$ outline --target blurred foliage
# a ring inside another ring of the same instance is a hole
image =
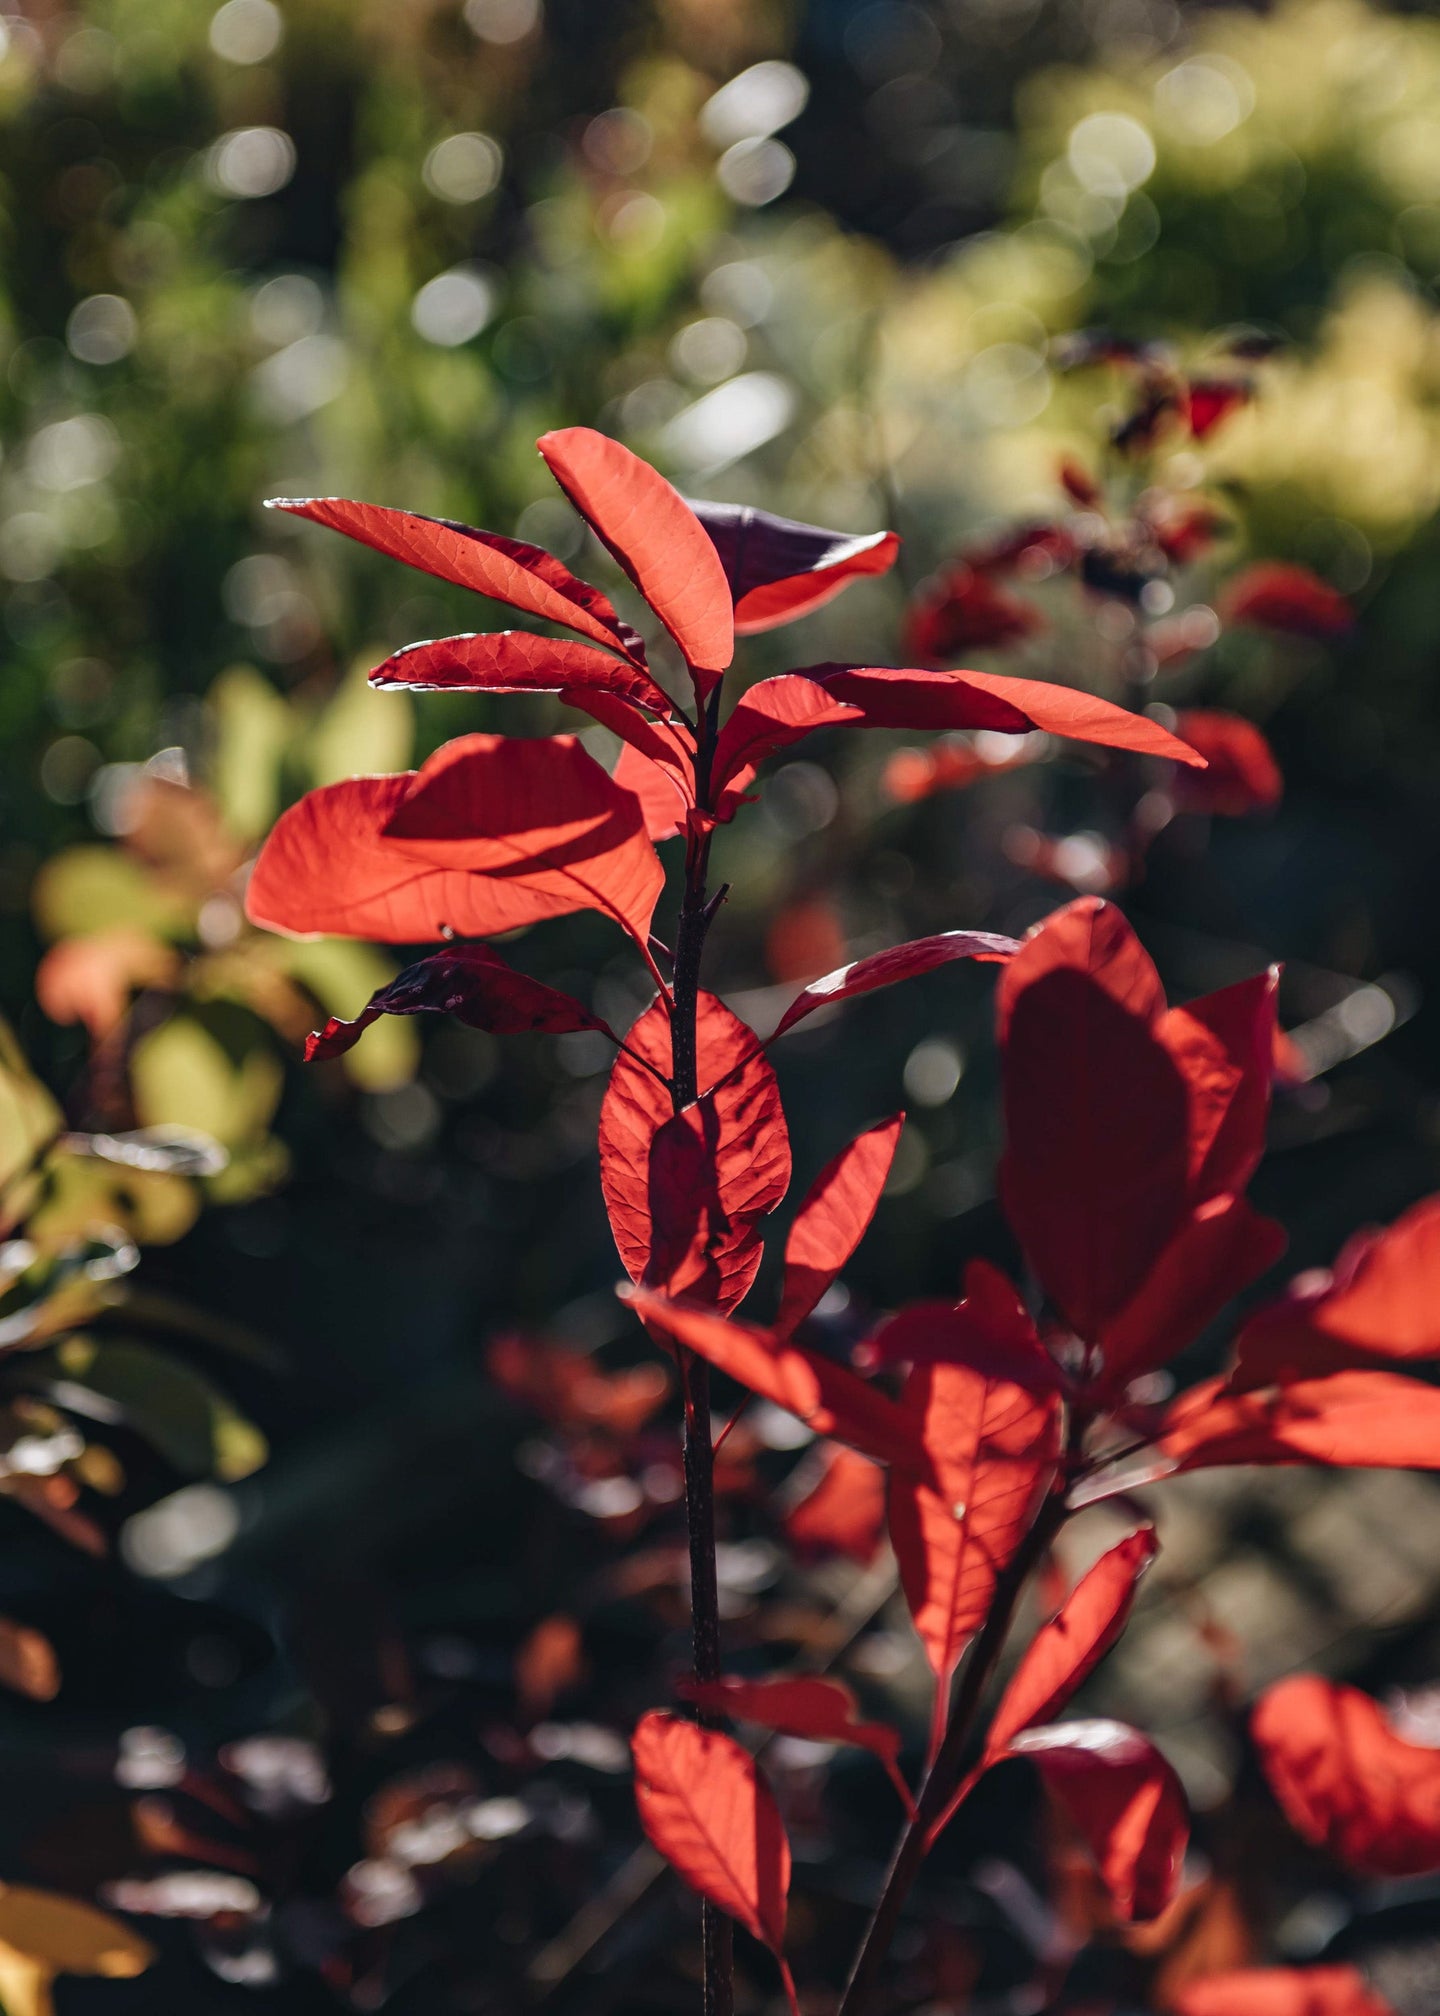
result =
[[[372,695],[364,671],[399,644],[503,619],[460,594],[262,509],[265,496],[344,493],[482,524],[545,544],[639,612],[532,452],[546,427],[587,421],[621,435],[689,490],[907,539],[900,571],[744,652],[744,674],[833,658],[893,663],[920,584],[1004,523],[1069,516],[1057,472],[1067,456],[1104,481],[1114,528],[1138,523],[1159,498],[1220,501],[1225,537],[1167,586],[1202,610],[1248,559],[1303,562],[1358,604],[1355,634],[1329,642],[1222,630],[1158,697],[1235,708],[1266,725],[1287,779],[1280,811],[1243,822],[1187,811],[1156,834],[1129,900],[1179,996],[1287,957],[1285,1010],[1329,1067],[1282,1097],[1259,1202],[1287,1220],[1298,1266],[1440,1182],[1431,880],[1440,851],[1435,802],[1440,29],[1428,16],[1324,0],[1247,11],[1142,0],[668,0],[608,7],[585,0],[47,0],[0,19],[0,993],[18,1034],[0,1033],[0,1513],[0,1767],[11,1790],[0,1871],[147,1915],[170,1985],[67,1982],[63,2008],[330,2009],[668,2008],[689,1922],[625,1873],[632,1823],[620,1736],[684,1656],[673,1405],[608,1292],[617,1268],[593,1180],[600,1060],[581,1038],[523,1043],[387,1020],[339,1065],[298,1069],[299,1039],[327,1013],[352,1014],[399,962],[356,944],[281,942],[243,924],[245,866],[278,809],[315,782],[404,764],[465,729],[575,727],[555,701]],[[726,832],[712,980],[760,1020],[796,980],[899,938],[962,925],[1019,930],[1111,858],[1136,795],[1073,757],[966,772],[966,790],[899,794],[891,739],[830,737],[768,776],[749,822]],[[780,1061],[801,1186],[843,1139],[905,1097],[913,1119],[834,1340],[901,1293],[951,1292],[963,1257],[1006,1248],[991,1196],[996,1120],[986,984],[940,974],[790,1037]],[[1236,1748],[1234,1647],[1208,1694],[1208,1607],[1257,1636],[1358,1631],[1305,1537],[1345,1521],[1280,1480],[1274,1496],[1199,1507],[1143,1666],[1194,1682],[1171,1740],[1194,1783],[1222,1798]],[[834,1660],[915,1723],[920,1689],[881,1576],[779,1566],[755,1502],[814,1469],[764,1416],[726,1444],[727,1626],[752,1655]],[[1164,344],[1184,372],[1211,372],[1238,327],[1281,345],[1248,368],[1257,396],[1202,440],[1162,436],[1143,463],[1113,450],[1127,379],[1061,368],[1065,336],[1097,322]],[[1007,1792],[938,1867],[939,1910],[899,1976],[915,2002],[1014,1985],[1017,1924],[965,1871],[1002,1850],[1039,1884],[1029,1813]],[[1210,1831],[1219,1874],[1158,1957],[1101,1950],[1130,1983],[1179,1967],[1191,1933],[1233,1959],[1255,1949],[1251,1897],[1275,1884],[1303,1918],[1319,1880],[1260,1828],[1244,1775]],[[1067,581],[1026,579],[1051,627],[980,663],[1128,691],[1131,633]],[[817,1972],[834,1971],[891,1822],[843,1763],[846,1828],[795,1915]],[[643,976],[583,917],[530,933],[524,962],[622,1026],[643,1004]],[[32,1892],[0,1891],[0,1994],[13,2016],[43,2011],[55,1969]],[[1434,1676],[1433,1596],[1414,1591],[1368,1682]],[[594,1970],[580,1915],[599,1894],[615,1908]],[[816,1760],[780,1757],[786,1800],[803,1813]],[[1302,1559],[1280,1599],[1257,1563]],[[1070,850],[1018,858],[1024,831]]]

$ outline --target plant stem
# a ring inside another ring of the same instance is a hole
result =
[[[677,1351],[684,1392],[683,1464],[691,1578],[692,1656],[695,1679],[702,1682],[718,1678],[720,1670],[719,1624],[713,1479],[713,1455],[708,1364],[682,1348]],[[678,1114],[698,1096],[697,1019],[701,959],[711,917],[707,888],[709,838],[687,837],[686,880],[675,945],[671,1026],[673,1106]],[[702,1900],[703,2016],[733,2016],[733,1927],[730,1919],[708,1900]],[[719,684],[702,712],[697,760],[697,795],[703,805],[708,799],[710,763],[718,722]],[[717,1718],[701,1714],[705,1726],[718,1726]]]
[[[1042,1505],[1022,1544],[997,1582],[994,1598],[985,1622],[971,1646],[943,1740],[917,1800],[915,1815],[902,1830],[883,1889],[838,2010],[838,2016],[859,2016],[871,2006],[904,1904],[930,1846],[932,1831],[943,1816],[959,1782],[965,1752],[983,1696],[1004,1645],[1023,1586],[1066,1519],[1063,1473]]]

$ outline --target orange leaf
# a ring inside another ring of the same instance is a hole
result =
[[[1183,1988],[1173,2005],[1174,2016],[1396,2016],[1392,2006],[1376,1993],[1357,1970],[1348,1966],[1320,1966],[1307,1969],[1243,1969],[1216,1975]]]
[[[691,1887],[731,1916],[779,1957],[783,1949],[790,1870],[790,1847],[774,1798],[752,1758],[731,1738],[666,1713],[652,1712],[643,1717],[631,1739],[636,1771],[636,1800],[642,1825],[652,1843]]]
[[[1264,1773],[1293,1826],[1309,1843],[1324,1848],[1349,1867],[1370,1875],[1400,1877],[1440,1870],[1440,1749],[1406,1741],[1393,1727],[1378,1703],[1358,1690],[1307,1674],[1283,1680],[1263,1694],[1252,1716],[1251,1733]]]
[[[783,1196],[791,1175],[789,1142],[775,1077],[754,1034],[713,995],[700,994],[697,1015],[697,1101],[676,1116],[667,1087],[635,1060],[642,1057],[664,1078],[671,1070],[671,1033],[667,1004],[659,999],[634,1024],[616,1061],[601,1111],[599,1134],[602,1188],[620,1255],[630,1278],[730,1308],[744,1298],[761,1258],[760,1224]]]
[[[1054,1618],[1041,1629],[1025,1653],[999,1704],[986,1741],[986,1759],[993,1762],[1022,1730],[1050,1720],[1072,1698],[1122,1632],[1129,1617],[1139,1580],[1155,1556],[1158,1544],[1152,1528],[1140,1528],[1107,1552],[1085,1575]]]
[[[734,657],[734,630],[730,588],[713,541],[688,505],[661,475],[619,443],[589,428],[575,427],[545,434],[536,445],[560,486],[602,540],[679,645],[703,697]]]

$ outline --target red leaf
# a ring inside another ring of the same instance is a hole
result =
[[[784,1524],[786,1538],[798,1557],[838,1554],[866,1567],[875,1559],[885,1535],[886,1520],[884,1471],[874,1462],[840,1445],[824,1450],[824,1471],[816,1487],[787,1514]]]
[[[1047,1291],[1077,1332],[1090,1343],[1139,1296],[1157,1263],[1203,1205],[1242,1186],[1262,1152],[1273,1024],[1273,983],[1268,976],[1168,1012],[1155,969],[1119,911],[1095,898],[1083,898],[1047,919],[1005,969],[998,994],[1007,1133],[1000,1183],[1008,1217]]]
[[[1354,628],[1355,613],[1348,599],[1305,567],[1281,562],[1259,562],[1245,569],[1232,580],[1221,603],[1221,613],[1226,623],[1253,625],[1322,641],[1346,636]]]
[[[646,831],[653,843],[674,837],[683,830],[692,802],[674,769],[644,753],[628,740],[621,751],[613,773],[616,784],[633,793],[640,805]]]
[[[1035,760],[1035,746],[1025,740],[1018,742],[1010,755],[983,754],[962,736],[944,736],[926,748],[912,747],[901,749],[887,761],[882,776],[882,790],[896,803],[914,803],[946,790],[965,788],[981,778],[1024,766]]]
[[[788,1336],[816,1306],[859,1244],[875,1212],[887,1178],[905,1118],[901,1114],[862,1133],[826,1166],[807,1192],[787,1238],[780,1308],[773,1325],[776,1336]]]
[[[885,574],[893,564],[901,542],[893,532],[851,535],[781,518],[748,505],[692,501],[691,508],[709,535],[722,562],[733,596],[736,635],[749,635],[772,629],[822,607],[858,577]]]
[[[1440,1390],[1407,1377],[1379,1371],[1339,1371],[1327,1377],[1297,1380],[1272,1391],[1229,1394],[1222,1379],[1207,1381],[1185,1393],[1164,1414],[1157,1451],[1177,1469],[1243,1465],[1289,1465],[1308,1463],[1337,1467],[1387,1467],[1426,1470],[1440,1469]]]
[[[752,773],[756,765],[774,751],[800,739],[819,728],[861,719],[861,709],[841,702],[813,680],[803,676],[788,674],[758,682],[740,701],[719,734],[712,763],[713,788],[723,817],[725,807],[718,794],[743,771]],[[733,802],[738,793],[727,794]]]
[[[663,1366],[645,1363],[609,1374],[587,1353],[538,1337],[508,1331],[493,1340],[486,1351],[486,1371],[500,1390],[555,1425],[566,1428],[603,1429],[623,1439],[636,1435],[667,1397],[670,1383]]]
[[[1175,2016],[1396,2016],[1390,2004],[1373,1991],[1359,1972],[1348,1966],[1320,1966],[1307,1969],[1243,1969],[1216,1975],[1182,1988],[1173,2006]]]
[[[1252,1716],[1251,1733],[1265,1775],[1292,1825],[1312,1845],[1325,1848],[1341,1862],[1365,1874],[1396,1877],[1425,1874],[1440,1869],[1440,1749],[1407,1741],[1395,1731],[1378,1703],[1358,1690],[1308,1674],[1282,1680],[1263,1695]]]
[[[907,1305],[883,1323],[865,1343],[864,1350],[873,1364],[960,1364],[1005,1369],[1035,1388],[1060,1390],[1063,1382],[1058,1368],[1040,1342],[1029,1314],[1010,1280],[987,1262],[976,1260],[966,1267],[964,1299],[956,1306],[936,1298]]]
[[[568,995],[516,971],[486,945],[472,944],[449,948],[415,963],[375,993],[353,1022],[331,1017],[323,1029],[306,1039],[305,1061],[335,1057],[350,1049],[369,1026],[383,1014],[449,1013],[469,1026],[500,1034],[594,1030],[615,1039],[607,1024]]]
[[[1018,941],[992,933],[953,931],[899,944],[845,966],[811,983],[789,1004],[770,1041],[783,1034],[817,1009],[900,981],[960,958],[1000,963],[1020,949]]]
[[[849,1745],[869,1750],[896,1777],[901,1736],[889,1725],[859,1720],[856,1700],[849,1688],[834,1679],[810,1676],[752,1681],[728,1676],[709,1683],[681,1680],[679,1693],[698,1708],[743,1721],[749,1721],[778,1732],[822,1742]]]
[[[1091,510],[1100,504],[1103,493],[1100,485],[1090,473],[1072,457],[1062,457],[1058,471],[1059,480],[1070,499],[1084,510]]]
[[[1020,734],[1036,729],[1069,739],[1165,758],[1201,768],[1205,759],[1147,716],[1134,714],[1083,691],[1046,682],[975,671],[929,671],[913,669],[817,665],[800,674],[824,685],[837,698],[863,709],[863,726],[908,729],[987,729]]]
[[[450,521],[369,504],[333,498],[267,500],[270,507],[310,519],[415,568],[583,634],[643,665],[645,653],[638,637],[619,618],[605,594],[575,577],[557,559],[537,547]]]
[[[668,720],[674,705],[648,672],[634,663],[570,640],[553,639],[522,630],[469,634],[412,644],[393,654],[369,674],[369,683],[380,690],[542,692],[599,691],[646,708]]]
[[[664,877],[633,795],[617,786],[572,736],[522,741],[477,734],[446,744],[416,773],[352,779],[311,792],[282,816],[259,854],[246,894],[250,921],[293,936],[342,935],[400,943],[439,939],[447,929],[463,936],[486,937],[544,918],[592,908],[613,916],[643,944]]]
[[[942,1693],[969,1638],[987,1615],[996,1583],[1026,1532],[1054,1467],[1059,1445],[1059,1406],[1055,1391],[1002,1372],[987,1356],[980,1364],[917,1364],[907,1379],[901,1403],[934,1467],[936,1488],[898,1472],[891,1474],[889,1502],[890,1531],[907,1603]]]
[[[734,631],[730,590],[721,561],[707,532],[685,501],[658,472],[615,441],[588,428],[576,427],[545,434],[536,445],[552,473],[680,646],[703,697],[734,657]]]
[[[1009,1745],[1009,1755],[1027,1757],[1038,1767],[1050,1796],[1059,1803],[1085,1839],[1120,1917],[1141,1922],[1157,1917],[1176,1896],[1188,1837],[1188,1809],[1180,1782],[1164,1756],[1144,1736],[1120,1723],[1104,1720],[1084,1720],[1021,1732]]]
[[[1237,1341],[1238,1365],[1230,1385],[1236,1390],[1393,1361],[1414,1362],[1440,1358],[1440,1197],[1431,1197],[1408,1210],[1388,1230],[1363,1232],[1347,1243],[1332,1273],[1302,1275],[1282,1300],[1257,1312],[1244,1326]]]
[[[904,649],[919,658],[934,661],[979,651],[1003,649],[1047,627],[1039,612],[962,560],[922,587],[909,607],[903,633]]]
[[[1206,438],[1223,419],[1253,397],[1253,387],[1245,380],[1197,379],[1190,381],[1187,390],[1187,408],[1191,432],[1197,440]]]
[[[1113,1392],[1170,1359],[1199,1335],[1224,1307],[1278,1260],[1286,1244],[1284,1231],[1275,1221],[1259,1216],[1244,1198],[1224,1193],[1201,1206],[1162,1252],[1131,1302],[1098,1328],[1105,1386]]]
[[[1283,796],[1283,778],[1264,734],[1241,716],[1220,710],[1186,709],[1177,714],[1176,728],[1181,737],[1206,759],[1208,767],[1203,773],[1181,776],[1175,795],[1182,809],[1233,816],[1274,808]]]
[[[755,1036],[715,996],[700,994],[697,1017],[697,1102],[675,1116],[667,1087],[635,1060],[642,1057],[666,1080],[671,1072],[671,1033],[667,1003],[657,999],[626,1035],[627,1051],[618,1055],[601,1111],[599,1133],[602,1187],[619,1254],[632,1280],[700,1296],[723,1310],[733,1307],[750,1287],[761,1257],[760,1223],[784,1195],[790,1176],[789,1142],[775,1077]]]
[[[832,1436],[877,1461],[925,1475],[929,1467],[912,1414],[842,1365],[773,1337],[768,1330],[668,1301],[644,1289],[620,1289],[620,1295],[652,1330],[659,1330],[741,1384],[799,1418],[820,1435]]]
[[[1158,1544],[1152,1527],[1138,1529],[1106,1553],[1081,1580],[1056,1616],[1040,1630],[1024,1655],[998,1707],[986,1741],[985,1761],[995,1761],[1023,1730],[1048,1721],[1060,1712],[1119,1638],[1129,1618],[1139,1580],[1154,1559]]]
[[[732,1916],[779,1958],[783,1948],[791,1853],[778,1808],[753,1759],[731,1738],[669,1714],[652,1712],[643,1717],[631,1739],[636,1771],[636,1800],[642,1825],[651,1842],[693,1889]]]

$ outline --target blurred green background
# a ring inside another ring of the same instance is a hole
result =
[[[670,1486],[599,1513],[525,1441],[529,1417],[485,1378],[486,1339],[519,1321],[629,1364],[643,1349],[619,1317],[593,1155],[603,1061],[587,1045],[390,1024],[338,1066],[305,1073],[297,1049],[320,1013],[353,1014],[398,961],[357,945],[288,946],[249,931],[238,906],[245,862],[281,807],[314,782],[408,764],[459,731],[576,728],[556,702],[372,695],[363,674],[396,645],[505,619],[467,597],[261,508],[266,496],[341,494],[453,517],[541,543],[637,609],[534,455],[539,432],[580,422],[620,435],[686,490],[906,541],[898,570],[744,651],[743,676],[834,658],[895,664],[907,597],[967,536],[1057,510],[1060,455],[1096,464],[1115,414],[1111,381],[1057,369],[1055,339],[1094,323],[1166,342],[1202,369],[1227,329],[1277,339],[1254,403],[1157,475],[1220,495],[1232,528],[1217,568],[1270,556],[1308,565],[1357,603],[1355,634],[1332,644],[1222,635],[1185,693],[1261,722],[1287,774],[1285,805],[1264,820],[1181,823],[1157,845],[1130,907],[1180,997],[1286,959],[1285,1021],[1320,1030],[1336,1068],[1282,1098],[1258,1200],[1288,1224],[1296,1267],[1436,1186],[1440,677],[1440,26],[1427,13],[1320,0],[1243,11],[1139,0],[224,0],[38,0],[0,17],[0,994],[19,1047],[6,1068],[7,1183],[58,1123],[81,1131],[189,1124],[220,1140],[229,1165],[201,1178],[87,1160],[11,1210],[7,1314],[69,1292],[12,1358],[0,1608],[52,1642],[64,1681],[0,1709],[7,1874],[91,1895],[142,1865],[203,1861],[182,1839],[133,1843],[122,1733],[158,1724],[202,1757],[261,1728],[326,1747],[339,1796],[265,1849],[266,1930],[167,1929],[166,1972],[88,1992],[105,2008],[526,2008],[523,1965],[607,1865],[577,1820],[562,1875],[542,1858],[468,1902],[343,1915],[334,1899],[394,1762],[504,1779],[503,1753],[470,1754],[509,1700],[514,1651],[547,1613],[588,1606],[594,1721],[626,1727],[677,1627],[612,1585],[614,1541],[674,1527]],[[1106,804],[1083,765],[896,807],[880,783],[892,737],[780,764],[721,852],[734,893],[714,938],[711,982],[762,1018],[785,983],[903,936],[952,927],[1021,930],[1070,892],[1029,872],[1005,837],[1027,821],[1105,837]],[[966,1256],[1011,1253],[990,1193],[997,1129],[985,979],[943,974],[796,1039],[779,1061],[800,1183],[864,1123],[908,1101],[915,1121],[852,1286],[858,1309],[953,1286]],[[533,931],[519,956],[623,1025],[645,1002],[644,977],[597,918]],[[1433,1588],[1417,1566],[1374,1679],[1434,1672]],[[1295,1653],[1355,1630],[1364,1599],[1317,1569]],[[992,668],[1088,679],[1087,641],[1073,621]],[[643,1942],[572,2007],[649,2007]],[[80,1433],[45,1510],[14,1447]],[[101,1225],[151,1247],[120,1297],[89,1247]],[[564,1798],[623,1832],[624,1786],[580,1774]],[[1214,1541],[1274,1556],[1275,1538],[1248,1498]],[[1223,1777],[1224,1744],[1194,1727],[1176,1739],[1202,1787]],[[476,1951],[454,1929],[474,1908],[487,1929]],[[355,1923],[394,1941],[355,1957]]]

